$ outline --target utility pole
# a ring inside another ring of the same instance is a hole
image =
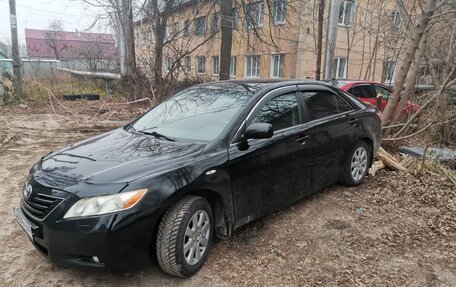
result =
[[[22,79],[21,62],[19,54],[18,39],[17,28],[16,5],[15,0],[9,0],[10,12],[10,22],[11,30],[12,50],[13,62],[14,84],[15,90],[18,96],[22,96]]]
[[[325,60],[324,75],[324,79],[329,79],[333,78],[333,65],[335,54],[336,42],[337,38],[338,22],[338,18],[340,6],[340,0],[330,0],[329,17],[327,33],[326,50]]]
[[[320,0],[319,3],[318,19],[317,44],[317,51],[316,70],[315,80],[320,80],[321,74],[321,66],[322,50],[322,46],[323,30],[324,14],[325,0]]]
[[[234,23],[233,11],[232,6],[232,0],[220,1],[221,19],[221,39],[220,62],[220,67],[219,80],[230,80],[231,49],[232,45],[232,31]]]
[[[118,14],[119,36],[119,48],[120,60],[121,76],[131,76],[135,71],[136,62],[135,56],[134,35],[132,13],[132,9],[131,0],[117,0],[118,6]]]

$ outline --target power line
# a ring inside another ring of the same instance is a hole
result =
[[[58,15],[76,17],[80,17],[78,18],[85,17],[90,17],[92,18],[96,15],[94,14],[90,15],[80,14],[74,14],[62,12],[58,12],[54,11],[40,9],[27,6],[19,4],[16,4],[16,6],[26,9],[32,10],[54,15],[57,13]],[[9,3],[1,1],[0,4],[4,4],[6,5]],[[41,14],[41,15],[45,16],[49,16],[50,15]],[[86,10],[87,12],[92,13],[94,12],[91,12]],[[38,13],[36,14],[40,14],[41,13]]]

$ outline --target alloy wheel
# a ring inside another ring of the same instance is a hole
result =
[[[353,180],[358,181],[362,179],[365,174],[367,167],[368,161],[367,152],[365,148],[363,147],[359,147],[354,153],[351,162],[351,173]]]
[[[210,234],[210,221],[209,216],[205,210],[198,210],[192,217],[188,223],[185,233],[183,243],[184,256],[186,261],[189,265],[194,265],[198,263],[201,259],[206,251],[209,242]]]

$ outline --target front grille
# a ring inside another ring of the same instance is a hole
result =
[[[23,198],[22,203],[23,208],[29,215],[34,217],[38,219],[44,219],[58,204],[62,202],[63,199],[43,194],[38,193],[27,199]]]

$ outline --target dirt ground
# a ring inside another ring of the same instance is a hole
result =
[[[236,231],[234,237],[227,241],[216,240],[207,262],[199,273],[188,279],[176,279],[165,274],[154,264],[132,274],[116,275],[101,272],[85,271],[52,264],[35,249],[12,216],[12,208],[18,206],[23,182],[29,169],[41,156],[58,147],[113,128],[122,123],[111,120],[128,119],[132,114],[126,115],[107,113],[94,124],[93,115],[61,116],[52,113],[36,114],[36,110],[24,109],[0,109],[0,201],[3,205],[0,209],[0,286],[278,286],[456,286],[456,188],[449,182],[435,174],[425,174],[420,177],[408,174],[384,170],[359,187],[349,188],[336,185],[276,213],[254,222]],[[92,112],[100,111],[92,107]]]

